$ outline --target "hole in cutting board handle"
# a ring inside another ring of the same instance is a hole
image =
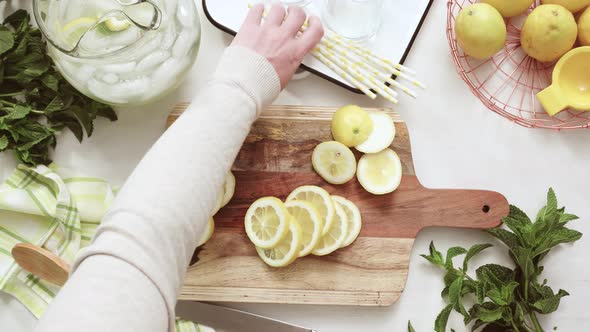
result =
[[[485,205],[482,207],[482,211],[485,213],[488,213],[490,211],[490,207],[489,205]]]

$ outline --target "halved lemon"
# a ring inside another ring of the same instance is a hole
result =
[[[249,207],[245,217],[245,230],[250,240],[258,247],[265,249],[269,249],[278,245],[280,241],[284,238],[289,231],[290,216],[282,201],[274,197],[265,197],[257,200]]]
[[[332,198],[336,205],[340,206],[346,214],[348,223],[347,235],[344,241],[341,246],[341,248],[345,247],[351,244],[355,241],[359,234],[361,230],[362,225],[362,221],[360,211],[356,205],[351,201],[343,197],[333,195]]]
[[[298,254],[298,257],[308,256],[315,247],[322,236],[323,225],[321,217],[313,205],[305,201],[294,200],[286,203],[285,206],[295,222],[299,224],[302,232],[302,241],[301,248]]]
[[[226,206],[229,203],[233,196],[235,192],[235,178],[234,174],[231,171],[227,174],[226,179],[224,185],[224,189],[223,194],[224,194],[222,202],[222,207]]]
[[[353,178],[356,172],[356,160],[354,155],[350,149],[342,143],[335,141],[329,141],[318,144],[312,154],[312,164],[315,171],[327,182],[333,184],[342,184],[347,182]]]
[[[291,219],[288,222],[288,231],[283,239],[274,247],[265,249],[258,246],[256,246],[256,250],[261,259],[268,265],[274,267],[284,267],[290,264],[296,260],[300,251],[302,240],[302,232],[298,223]]]
[[[320,215],[323,224],[322,235],[326,234],[332,225],[335,212],[334,208],[334,204],[328,192],[322,188],[315,186],[308,186],[310,185],[297,188],[288,196],[286,201],[301,200],[311,203],[316,209]]]
[[[386,149],[378,153],[372,154],[366,154],[359,160],[357,172],[357,177],[359,182],[365,190],[376,195],[382,195],[390,193],[396,190],[400,184],[402,177],[402,165],[399,157],[392,149]]]
[[[340,205],[336,204],[335,207],[335,212],[334,221],[327,233],[322,237],[312,252],[315,256],[322,256],[327,255],[335,251],[340,248],[347,236],[348,224],[347,216],[344,210]]]
[[[359,151],[365,153],[377,153],[389,147],[395,138],[396,132],[395,126],[392,119],[388,114],[379,112],[370,112],[369,115],[373,123],[373,130],[365,142],[355,147]]]
[[[205,243],[209,241],[212,236],[214,232],[215,226],[214,219],[210,218],[206,227],[206,228],[199,241],[197,247],[204,245]]]

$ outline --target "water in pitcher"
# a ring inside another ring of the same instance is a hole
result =
[[[119,0],[89,0],[83,1],[37,0],[35,13],[42,30],[50,42],[50,54],[63,75],[71,84],[83,93],[97,100],[115,105],[133,105],[144,104],[157,99],[177,87],[194,62],[197,54],[200,38],[200,28],[197,13],[193,0],[153,0],[149,1]]]

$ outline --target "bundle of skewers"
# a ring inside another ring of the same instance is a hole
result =
[[[310,53],[316,58],[351,84],[360,90],[370,98],[375,100],[379,95],[394,104],[398,103],[398,90],[413,98],[417,98],[417,92],[403,83],[407,83],[424,90],[426,86],[415,78],[416,72],[405,66],[379,56],[367,48],[346,39],[334,32],[326,30],[324,36],[318,45]],[[307,20],[302,27],[301,32],[307,29],[308,25]],[[263,16],[267,16],[266,10]]]

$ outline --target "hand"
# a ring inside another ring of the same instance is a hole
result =
[[[299,6],[290,6],[288,10],[288,16],[283,6],[279,4],[273,5],[263,23],[262,18],[264,10],[264,5],[258,4],[251,8],[248,15],[234,40],[232,45],[246,47],[265,57],[273,66],[280,78],[281,88],[285,87],[301,63],[304,57],[323,37],[323,27],[319,18],[315,16],[309,17],[308,26],[304,33],[299,31],[306,19],[306,13]]]

